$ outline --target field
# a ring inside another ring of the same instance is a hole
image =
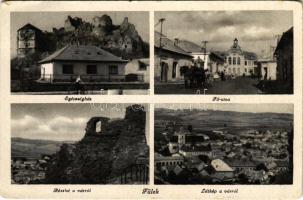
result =
[[[192,125],[193,129],[197,131],[202,131],[223,130],[221,129],[227,130],[231,133],[236,133],[240,131],[256,130],[277,129],[281,129],[290,128],[292,124],[293,120],[293,114],[269,113],[254,113],[240,112],[224,111],[202,110],[176,110],[164,109],[160,108],[155,110],[155,136],[165,129],[159,125],[159,121],[174,121],[178,124],[185,124],[183,126]]]

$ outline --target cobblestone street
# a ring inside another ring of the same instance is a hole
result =
[[[208,86],[205,91],[205,94],[258,94],[263,93],[255,86],[258,82],[258,79],[253,79],[245,77],[239,77],[239,78],[232,80],[220,81],[216,81],[212,83],[212,86]],[[155,85],[155,94],[203,94],[204,92],[204,88],[186,88],[183,86],[185,85],[180,82],[179,84],[172,84],[168,83],[168,84]]]

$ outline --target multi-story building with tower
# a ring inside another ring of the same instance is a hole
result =
[[[43,36],[43,32],[38,28],[29,23],[17,30],[17,56],[20,57],[24,57],[28,54],[34,53],[39,50],[43,48],[43,42],[42,44]]]
[[[239,44],[239,42],[237,38],[235,38],[233,42],[233,44],[230,48],[225,54],[225,62],[226,74],[231,75],[239,76],[246,75],[251,75],[255,73],[256,73],[257,68],[256,63],[257,59],[257,55],[255,53],[242,50],[242,49]]]

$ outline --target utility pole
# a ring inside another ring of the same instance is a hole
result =
[[[159,64],[161,67],[161,57],[162,43],[162,29],[163,23],[166,19],[165,18],[161,18],[160,20],[159,18],[160,27],[160,31],[159,46]],[[162,66],[161,69],[161,76],[160,80],[162,81]]]
[[[159,18],[160,28],[160,37],[159,44],[160,42],[159,47],[159,52],[161,52],[162,46],[162,33],[163,23],[166,19],[165,18],[161,18],[160,20]],[[161,56],[160,57],[161,59]]]
[[[261,58],[265,58],[265,50],[263,48],[261,51]]]
[[[270,54],[272,59],[274,59],[274,52],[276,47],[274,46],[270,46]]]
[[[208,41],[202,41],[203,46],[204,50],[204,64],[205,66],[206,60],[205,61],[206,54],[206,49]],[[204,68],[204,66],[202,67]]]

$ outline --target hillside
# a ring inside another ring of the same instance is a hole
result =
[[[21,138],[11,138],[11,153],[12,157],[34,157],[38,158],[43,154],[53,154],[57,152],[62,144],[66,142],[62,142],[47,140],[37,140]]]
[[[53,32],[45,32],[45,38],[44,42],[49,52],[52,52],[63,47],[68,44],[90,45],[97,46],[111,52],[117,56],[122,57],[126,59],[148,57],[149,55],[149,48],[147,43],[143,41],[141,37],[137,31],[135,25],[128,21],[126,16],[121,24],[113,24],[111,17],[107,15],[102,16],[95,16],[89,23],[81,19],[82,18],[68,16],[64,23],[64,27],[57,28],[53,28]]]
[[[231,128],[245,128],[260,127],[264,128],[268,127],[281,128],[289,127],[293,120],[293,115],[289,114],[273,113],[259,113],[237,112],[228,111],[200,110],[177,110],[159,109],[155,109],[155,120],[162,120],[175,121],[181,123],[185,123],[192,124],[194,128],[208,129],[212,129],[221,127],[225,124]]]

